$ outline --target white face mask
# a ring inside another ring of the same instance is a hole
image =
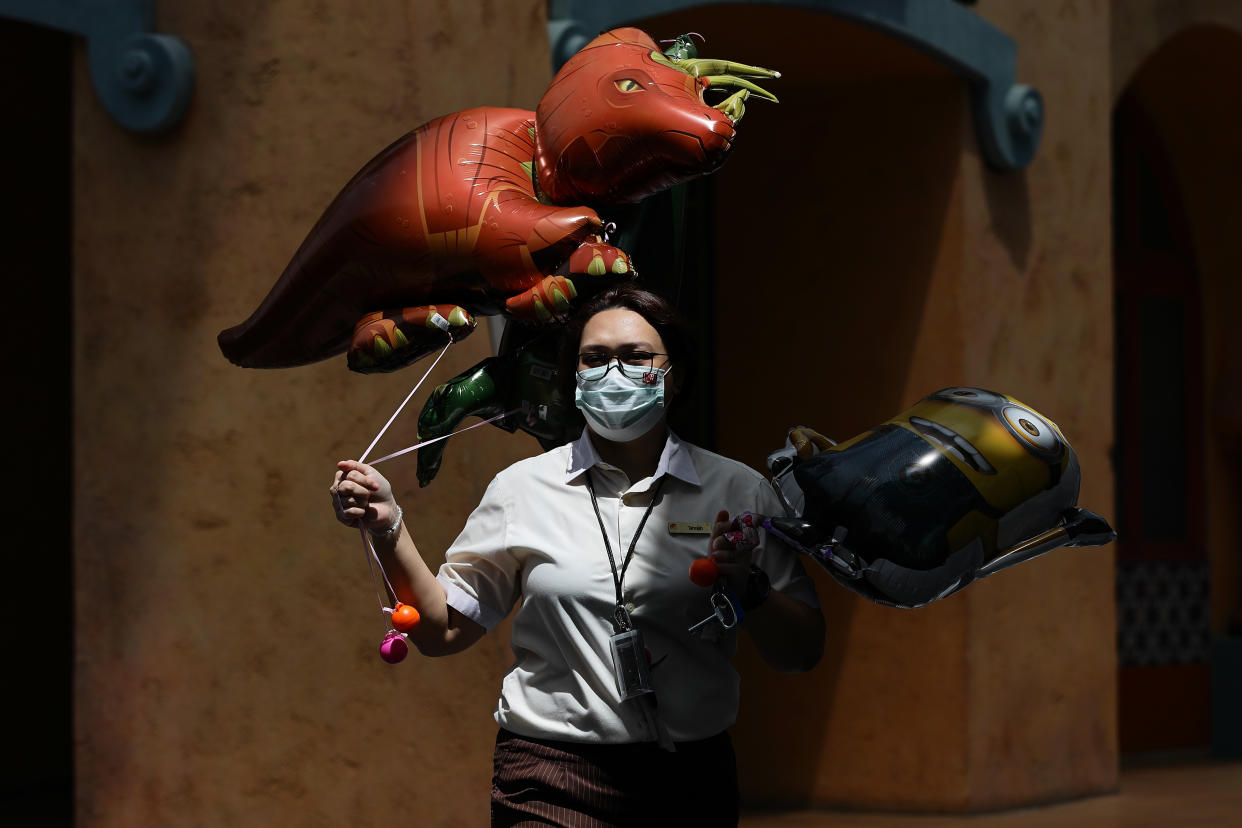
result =
[[[628,442],[648,432],[658,421],[665,410],[665,391],[664,378],[668,369],[654,369],[637,378],[628,377],[614,365],[610,371],[607,365],[578,372],[575,402],[594,432],[607,439],[617,442]],[[648,376],[652,377],[652,382],[645,382]]]

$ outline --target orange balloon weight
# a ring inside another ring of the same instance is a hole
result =
[[[701,587],[708,587],[714,584],[719,576],[718,566],[712,558],[701,558],[693,561],[689,569],[690,581]]]
[[[418,625],[420,621],[420,615],[417,609],[413,606],[400,603],[397,603],[392,613],[391,619],[394,628],[401,632],[407,633],[413,631]]]

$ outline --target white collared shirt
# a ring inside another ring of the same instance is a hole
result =
[[[600,460],[586,429],[577,441],[517,463],[497,475],[449,551],[438,575],[452,607],[490,630],[518,603],[512,629],[513,666],[504,679],[495,719],[501,726],[522,736],[568,741],[618,743],[654,740],[638,703],[621,701],[615,682],[610,642],[616,590],[600,526],[586,482],[589,471],[618,573],[659,479],[665,478],[660,496],[645,526],[623,580],[623,597],[650,653],[660,719],[675,741],[709,738],[732,724],[737,712],[739,677],[731,665],[738,633],[692,638],[686,628],[710,614],[709,590],[695,585],[687,577],[691,562],[707,554],[708,534],[673,534],[670,523],[711,523],[720,509],[777,516],[784,513],[768,481],[749,467],[679,440],[670,432],[654,476],[631,483],[621,470]],[[767,572],[775,589],[818,607],[813,584],[791,549],[766,537],[756,551],[754,561]]]

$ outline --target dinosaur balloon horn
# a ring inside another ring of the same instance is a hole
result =
[[[782,74],[778,71],[732,61],[706,58],[672,58],[655,51],[651,57],[658,62],[678,69],[694,77],[707,79],[712,86],[739,87],[745,88],[773,102],[777,101],[776,96],[745,78],[780,78]]]
[[[734,89],[738,90],[712,107],[723,113],[735,123],[741,119],[745,111],[744,103],[752,93],[767,100],[778,102],[776,96],[747,78],[780,78],[780,72],[750,65],[726,60],[698,58],[697,51],[689,35],[681,35],[665,53],[651,52],[652,59],[702,80],[704,88],[715,89]]]

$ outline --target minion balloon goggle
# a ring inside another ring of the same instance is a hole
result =
[[[785,448],[768,456],[774,486],[792,517],[766,519],[763,526],[818,561],[839,583],[877,603],[902,608],[917,608],[956,592],[973,581],[1062,546],[1098,546],[1112,541],[1117,535],[1103,518],[1076,505],[1080,484],[1079,460],[1059,428],[1050,420],[1012,397],[978,388],[949,388],[936,392],[885,423],[838,445],[801,426],[791,431]]]

